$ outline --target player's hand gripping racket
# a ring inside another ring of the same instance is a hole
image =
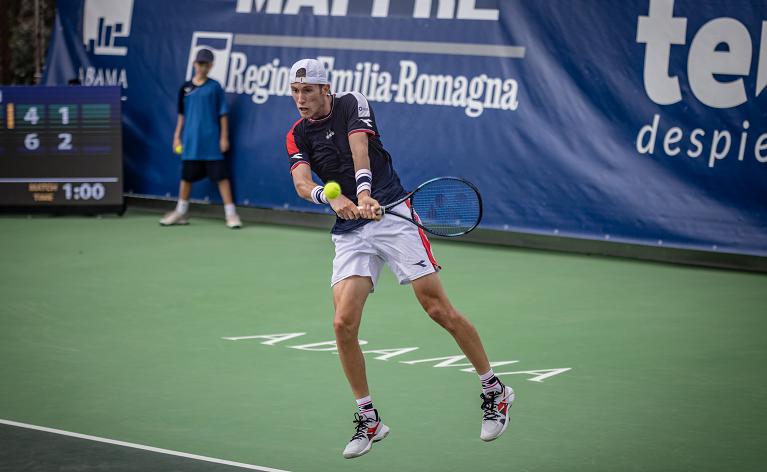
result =
[[[440,177],[426,181],[400,200],[381,207],[382,214],[395,216],[406,220],[434,235],[445,237],[455,237],[467,234],[478,226],[482,217],[482,201],[478,189],[471,183],[463,179],[455,177]],[[405,201],[410,210],[409,215],[403,215],[390,209]]]

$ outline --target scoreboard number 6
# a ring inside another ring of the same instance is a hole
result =
[[[40,140],[37,133],[30,133],[25,136],[24,141],[25,148],[28,150],[33,151],[38,149],[40,145]]]

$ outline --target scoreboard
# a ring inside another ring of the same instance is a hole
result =
[[[32,86],[28,87],[0,87],[0,209],[35,210],[52,210],[121,211],[123,206],[121,87],[85,87],[75,86],[53,87]]]

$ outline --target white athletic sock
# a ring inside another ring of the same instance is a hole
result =
[[[234,216],[236,213],[236,209],[234,204],[230,204],[225,204],[224,206],[225,212],[225,216],[227,217]]]
[[[494,390],[499,392],[503,390],[504,386],[496,376],[491,368],[488,372],[479,375],[482,387],[483,393],[487,394]]]
[[[360,414],[369,418],[375,418],[376,413],[375,412],[371,396],[369,395],[367,396],[356,400],[356,401]]]
[[[175,211],[181,214],[186,214],[188,210],[189,206],[189,202],[190,201],[186,200],[179,199],[177,203],[176,209]]]

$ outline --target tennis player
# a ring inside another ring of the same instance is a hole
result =
[[[206,177],[217,184],[224,204],[226,226],[233,229],[240,228],[242,224],[235,208],[224,154],[229,150],[228,125],[228,112],[223,89],[217,81],[210,79],[208,75],[212,67],[214,56],[210,49],[201,49],[196,53],[194,65],[195,75],[190,81],[186,81],[180,88],[178,98],[178,119],[173,141],[174,152],[182,148],[182,168],[178,202],[175,210],[167,214],[159,221],[162,226],[188,224],[187,212],[193,183]]]
[[[389,430],[375,408],[368,388],[364,358],[358,342],[358,332],[365,301],[376,285],[382,265],[387,264],[401,284],[412,284],[416,297],[429,316],[449,332],[480,375],[482,420],[480,439],[490,441],[498,437],[508,428],[510,407],[514,399],[514,391],[495,377],[475,327],[451,305],[437,273],[440,268],[433,256],[427,237],[418,227],[398,218],[380,218],[380,207],[407,195],[392,164],[392,159],[380,141],[374,113],[365,97],[357,92],[331,94],[326,71],[318,60],[304,58],[293,65],[290,72],[291,92],[301,118],[288,130],[286,143],[293,183],[299,196],[320,205],[330,205],[338,217],[331,231],[335,252],[331,283],[335,308],[334,327],[339,356],[359,410],[355,415],[355,432],[342,454],[346,458],[358,457],[368,452],[373,443],[387,437]],[[323,187],[313,182],[312,171],[324,182],[332,180],[340,184],[343,195],[328,201],[323,193]],[[405,204],[393,210],[408,214]]]

